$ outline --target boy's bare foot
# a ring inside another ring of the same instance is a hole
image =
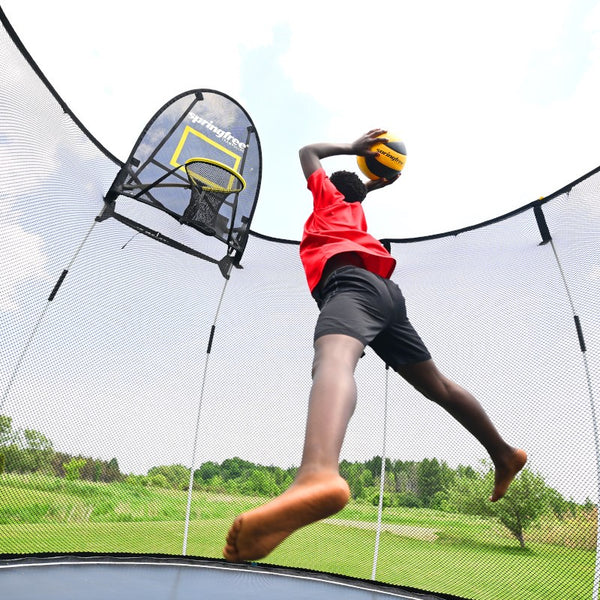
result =
[[[527,456],[526,452],[520,449],[513,449],[512,457],[500,466],[496,465],[494,489],[490,501],[495,502],[504,496],[510,484],[518,473],[523,467],[527,460]]]
[[[312,474],[298,478],[286,492],[267,503],[240,515],[235,519],[229,531],[223,553],[226,560],[234,562],[260,559],[268,554],[288,536],[299,528],[332,515],[342,509],[348,502],[350,495],[348,484],[342,477],[333,473]]]

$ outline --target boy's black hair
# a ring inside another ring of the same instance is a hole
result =
[[[367,194],[367,188],[356,173],[349,171],[340,170],[335,172],[330,175],[330,180],[338,190],[344,195],[345,201],[352,203],[355,202],[362,202],[365,198]]]

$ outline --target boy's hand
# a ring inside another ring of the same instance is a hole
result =
[[[368,193],[374,190],[380,189],[389,185],[393,183],[398,180],[401,175],[401,172],[394,177],[390,179],[386,179],[382,178],[375,180],[368,180],[365,184]]]
[[[351,144],[352,153],[361,156],[376,156],[378,153],[372,150],[372,146],[377,143],[382,142],[384,143],[390,140],[384,137],[379,137],[386,133],[386,130],[380,129],[372,129],[363,135]]]

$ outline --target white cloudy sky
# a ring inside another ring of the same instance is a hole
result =
[[[340,1],[288,3],[271,1],[189,2],[179,7],[155,1],[85,3],[63,0],[53,2],[5,0],[2,7],[28,50],[64,100],[94,136],[116,156],[124,161],[142,128],[160,106],[178,93],[195,88],[211,88],[230,94],[248,110],[256,125],[263,145],[264,173],[262,192],[252,228],[269,235],[298,239],[311,204],[297,162],[297,148],[313,141],[350,141],[371,127],[385,127],[406,140],[409,158],[401,181],[380,193],[366,208],[371,231],[378,237],[411,237],[446,231],[487,220],[549,194],[599,165],[600,120],[596,116],[600,100],[600,3],[594,0],[511,0],[495,3],[473,0],[417,2],[391,1],[370,15],[366,4]],[[353,158],[330,159],[325,166],[354,168]]]
[[[232,0],[226,3],[189,2],[181,6],[151,1],[106,2],[91,4],[62,0],[52,2],[3,0],[2,7],[18,36],[67,105],[103,146],[123,161],[153,113],[177,94],[196,88],[212,88],[235,97],[253,117],[263,146],[263,185],[252,229],[268,235],[298,240],[311,203],[297,160],[297,148],[314,141],[350,141],[371,127],[386,127],[405,139],[409,158],[401,181],[371,197],[365,206],[372,232],[378,237],[406,238],[451,230],[493,218],[551,193],[600,165],[600,119],[600,2],[559,0],[493,3],[476,1],[389,2],[385,12],[369,18],[365,3],[305,0],[301,3]],[[12,233],[8,224],[0,248],[29,254],[6,263],[3,281],[18,282],[44,276],[50,288],[56,274],[45,273],[42,241],[19,230]],[[80,322],[102,329],[94,342],[114,342],[119,332],[95,321],[84,303]],[[309,385],[310,337],[307,333],[300,365],[302,386]],[[163,294],[189,295],[194,281],[164,284]],[[115,264],[125,263],[118,241],[106,251]],[[353,168],[354,158],[328,159],[325,166]],[[128,281],[123,287],[149,301],[149,296]],[[0,304],[7,314],[18,306],[9,298]],[[60,310],[53,306],[55,332],[61,329]],[[82,391],[92,378],[81,368]],[[248,273],[257,266],[247,252]],[[156,381],[151,377],[145,383],[149,394]],[[135,302],[138,320],[147,318]],[[167,328],[165,314],[155,324]],[[71,294],[78,284],[70,274]],[[50,338],[51,322],[41,332]],[[73,340],[65,334],[64,344],[70,348]],[[158,269],[153,278],[169,277]],[[174,323],[180,323],[181,315],[173,314]],[[581,498],[589,494],[587,481]],[[120,278],[112,271],[108,280]]]

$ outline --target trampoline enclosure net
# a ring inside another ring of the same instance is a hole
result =
[[[92,226],[120,166],[62,107],[5,27],[0,32],[0,245],[3,257],[0,280],[0,553],[6,555],[49,552],[182,553],[190,473],[192,489],[187,555],[219,557],[226,533],[235,515],[285,490],[300,462],[309,389],[316,306],[309,295],[295,243],[251,234],[239,269],[234,269],[221,301],[224,279],[216,266],[140,235],[111,218]],[[393,276],[407,299],[409,316],[443,372],[476,395],[508,441],[529,451],[529,461],[511,496],[492,510],[482,495],[489,494],[489,467],[484,449],[442,410],[422,397],[367,349],[356,370],[359,402],[343,448],[341,470],[354,496],[343,513],[295,533],[265,560],[271,563],[347,575],[468,598],[584,599],[595,597],[597,510],[596,409],[600,364],[600,174],[594,173],[540,205],[553,241],[543,244],[533,207],[460,234],[389,243],[398,265]],[[148,205],[128,207],[130,215],[140,210],[155,228],[207,254],[218,254],[218,240],[189,229]],[[54,300],[47,299],[64,268],[70,270]]]

